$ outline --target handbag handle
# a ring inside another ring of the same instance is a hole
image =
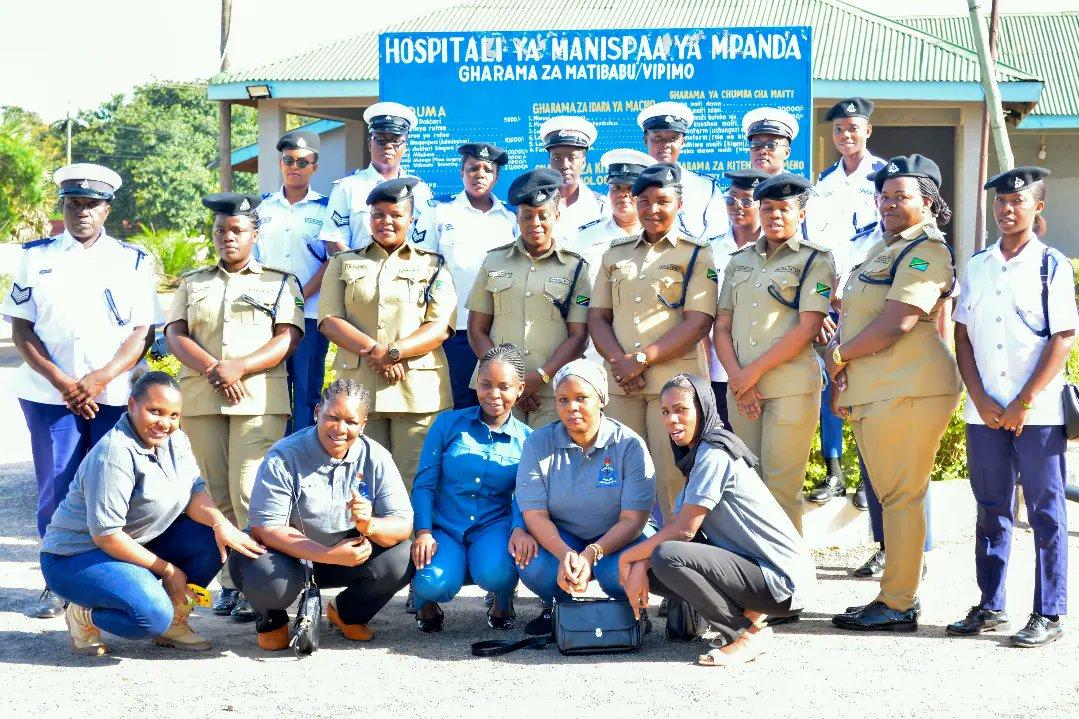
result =
[[[524,648],[543,649],[553,642],[553,638],[550,634],[530,637],[520,640],[492,640],[482,641],[471,644],[471,652],[473,656],[484,657],[497,656],[510,653]]]

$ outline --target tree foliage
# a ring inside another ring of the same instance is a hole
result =
[[[46,177],[47,155],[35,138],[44,126],[37,117],[18,108],[0,107],[0,240],[26,241],[41,236],[47,227],[49,194]]]

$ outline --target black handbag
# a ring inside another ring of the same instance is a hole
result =
[[[313,579],[311,571],[308,568],[308,578],[299,600],[296,616],[293,623],[290,645],[298,656],[311,654],[319,648],[319,642],[322,620],[322,605],[320,591]]]
[[[706,619],[684,599],[678,598],[668,600],[668,613],[666,621],[666,638],[670,641],[689,642],[701,637],[710,627]]]
[[[1067,382],[1062,390],[1061,399],[1063,407],[1064,423],[1064,428],[1067,440],[1079,439],[1079,387]],[[1049,273],[1049,251],[1047,247],[1043,252],[1040,271],[1041,279],[1041,303],[1045,320],[1045,329],[1040,331],[1033,330],[1038,337],[1049,337],[1050,331],[1048,293]]]
[[[624,653],[636,651],[640,648],[645,631],[647,619],[643,611],[640,619],[635,618],[629,602],[625,600],[597,599],[581,599],[555,603],[552,619],[555,645],[563,655]]]

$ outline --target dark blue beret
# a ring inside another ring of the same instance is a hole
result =
[[[658,187],[662,188],[680,186],[681,182],[681,167],[674,163],[657,163],[643,169],[633,185],[632,190],[633,195],[638,195],[650,187]]]
[[[556,198],[562,183],[562,177],[560,173],[550,168],[538,168],[524,173],[516,178],[511,184],[508,191],[509,204],[518,206],[523,205],[534,207],[539,207]]]
[[[919,154],[913,154],[909,156],[897,156],[892,158],[878,171],[870,174],[868,178],[874,182],[877,192],[881,191],[885,180],[898,177],[923,177],[929,179],[939,188],[942,182],[940,170],[936,163],[929,158]]]
[[[508,155],[506,151],[496,146],[489,143],[466,143],[458,148],[458,152],[463,156],[472,157],[481,160],[491,162],[499,167],[506,165],[508,161]]]
[[[754,189],[753,198],[758,201],[766,199],[783,200],[798,196],[809,190],[812,186],[811,182],[800,176],[784,172],[764,180]]]
[[[867,99],[859,97],[851,97],[843,100],[831,107],[827,112],[825,116],[825,121],[829,121],[839,118],[862,117],[868,119],[874,110],[875,106],[873,102]]]
[[[314,152],[318,152],[320,147],[320,139],[319,135],[313,132],[304,130],[294,130],[284,134],[277,143],[276,148],[279,151],[290,149],[310,150]]]
[[[725,172],[723,176],[731,181],[731,187],[749,191],[753,190],[762,182],[773,176],[758,169],[729,171]]]
[[[984,186],[984,189],[994,189],[999,194],[1008,194],[1018,192],[1027,188],[1032,184],[1043,180],[1051,174],[1049,170],[1038,166],[1021,166],[996,175],[989,179]]]
[[[245,215],[255,217],[255,210],[262,201],[259,195],[232,192],[209,194],[202,198],[202,204],[216,213],[232,216]]]
[[[381,201],[393,203],[399,203],[412,196],[412,189],[420,182],[419,178],[407,176],[384,181],[371,190],[366,199],[366,204],[371,205]]]

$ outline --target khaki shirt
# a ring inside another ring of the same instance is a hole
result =
[[[917,307],[926,313],[911,330],[891,346],[872,355],[853,360],[847,368],[848,388],[841,396],[841,403],[850,406],[897,398],[958,394],[962,389],[955,358],[937,332],[935,320],[955,281],[953,260],[943,235],[931,221],[894,235],[889,233],[868,252],[867,259],[853,270],[844,289],[839,336],[845,341],[855,337],[885,310],[886,300],[894,300]],[[887,285],[893,267],[899,260],[893,283]],[[914,248],[899,257],[912,243],[923,238]]]
[[[519,237],[514,243],[496,248],[487,253],[468,296],[467,309],[493,316],[489,338],[497,345],[508,342],[517,345],[523,353],[526,371],[533,371],[545,362],[568,335],[568,323],[586,323],[590,292],[588,263],[576,253],[559,248],[556,242],[548,252],[539,258],[531,258]],[[554,396],[553,385],[543,384],[537,393],[542,396]],[[568,312],[564,320],[558,307],[566,302]],[[474,372],[471,386],[475,387],[476,376]]]
[[[613,330],[618,341],[626,353],[633,353],[654,342],[682,322],[684,311],[697,311],[715,317],[717,296],[717,278],[708,241],[692,239],[675,229],[650,245],[642,234],[614,242],[605,254],[592,292],[591,307],[613,310]],[[665,382],[681,372],[707,375],[707,358],[698,343],[679,358],[644,370],[645,385],[642,394],[659,394]],[[609,393],[619,395],[624,393],[612,376],[609,380]],[[694,249],[699,249],[687,287],[686,276]],[[680,308],[671,308],[665,303],[678,304],[685,288],[685,305]]]
[[[168,322],[186,320],[190,337],[210,355],[223,360],[243,357],[259,349],[273,337],[275,325],[289,324],[304,332],[304,303],[299,285],[294,275],[262,264],[252,258],[247,266],[233,274],[216,265],[184,274],[173,300]],[[247,396],[236,405],[231,404],[193,369],[182,365],[179,381],[183,398],[183,414],[189,416],[217,414],[232,415],[291,414],[291,404],[287,382],[286,363],[282,362],[268,370],[245,376],[242,381]],[[267,308],[274,307],[275,317],[240,298],[245,296]]]
[[[455,326],[456,296],[450,272],[439,268],[441,255],[417,248],[406,242],[389,254],[376,242],[362,248],[337,254],[329,260],[321,288],[318,317],[320,325],[328,317],[340,317],[382,344],[390,344],[415,332],[421,325],[431,322],[446,325],[452,335]],[[373,370],[355,353],[339,346],[333,366],[339,377],[351,377],[369,389],[373,398],[373,412],[431,413],[449,407],[452,401],[445,352],[440,346],[427,354],[402,360],[406,375],[399,383],[392,383]]]
[[[744,367],[757,359],[797,326],[801,312],[828,313],[835,285],[836,267],[832,253],[797,236],[784,243],[771,257],[767,257],[767,240],[763,237],[733,253],[725,272],[717,310],[732,316],[732,337],[738,362]],[[820,392],[823,386],[820,366],[810,343],[793,359],[765,373],[758,382],[758,390],[765,399]],[[797,310],[776,299],[773,291],[788,303],[799,302]],[[817,252],[802,278],[802,274],[813,251]]]

